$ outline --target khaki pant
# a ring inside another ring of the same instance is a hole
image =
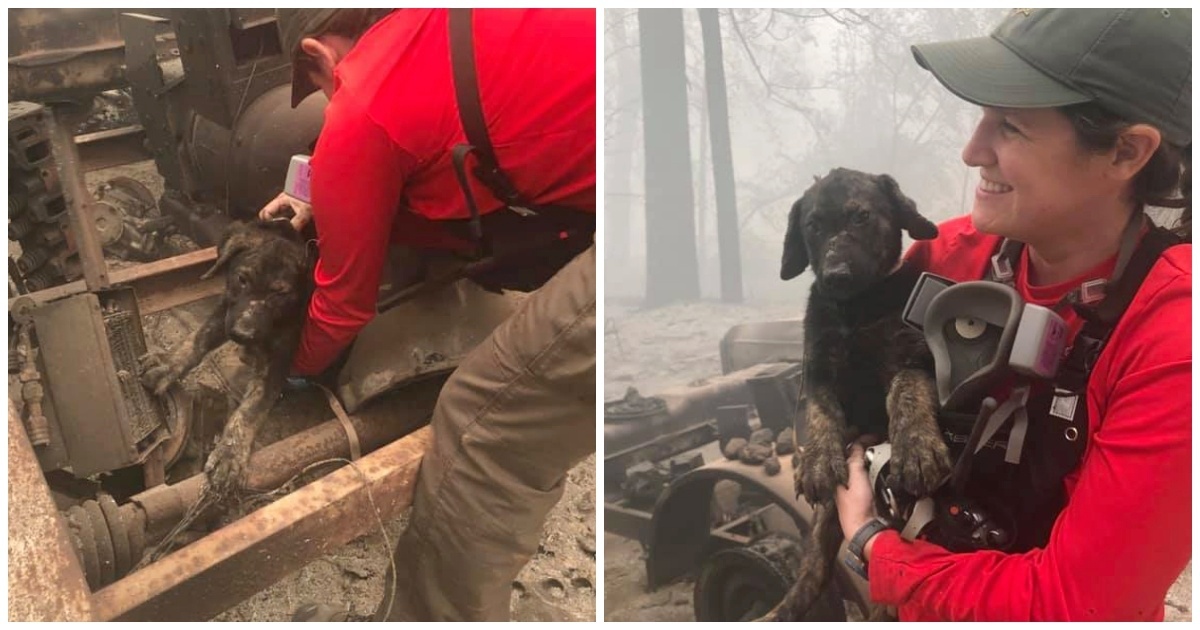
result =
[[[432,417],[433,444],[424,456],[418,476],[410,522],[396,548],[395,601],[388,621],[509,620],[511,582],[536,550],[546,516],[561,496],[567,471],[595,449],[595,246],[566,265],[463,360],[444,386]],[[382,617],[390,594],[386,592],[377,618]]]

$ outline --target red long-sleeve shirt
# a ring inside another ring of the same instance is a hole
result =
[[[315,270],[315,288],[301,342],[291,368],[300,375],[321,372],[373,316],[383,267],[390,243],[449,248],[466,244],[415,220],[417,214],[434,220],[467,218],[468,212],[451,163],[450,149],[466,140],[458,114],[450,63],[447,10],[404,9],[393,12],[367,31],[335,68],[335,91],[325,113],[325,123],[311,160],[313,217],[319,234],[320,257]],[[537,204],[558,204],[595,212],[595,146],[596,21],[594,10],[552,9],[503,10],[477,9],[474,13],[474,46],[482,106],[498,161],[522,194]],[[473,180],[473,193],[484,214],[503,207],[483,185]]]
[[[955,555],[925,541],[906,542],[890,530],[875,540],[869,565],[871,596],[877,602],[898,607],[901,620],[1000,621],[1051,620],[1163,620],[1165,594],[1191,558],[1191,246],[1169,249],[1153,267],[1098,360],[1087,386],[1088,444],[1079,469],[1064,479],[1069,502],[1055,523],[1047,547],[1016,555],[991,551]],[[1000,238],[976,232],[967,216],[942,224],[937,240],[916,243],[907,255],[922,268],[957,281],[980,280]],[[1082,281],[1113,269],[1112,259],[1082,278],[1051,287],[1029,287],[1027,254],[1022,256],[1015,286],[1026,301],[1049,306]],[[1083,324],[1075,314],[1063,311],[1074,335]]]

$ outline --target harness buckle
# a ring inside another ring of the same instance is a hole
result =
[[[1106,296],[1107,280],[1100,278],[1084,282],[1079,289],[1079,298],[1082,303],[1089,304],[1095,303],[1100,301]]]
[[[991,257],[991,264],[992,270],[995,280],[1006,283],[1012,280],[1014,275],[1011,263],[1006,256],[1002,252],[996,254]]]
[[[1050,415],[1060,418],[1069,422],[1074,422],[1075,412],[1078,404],[1079,394],[1055,387],[1054,393],[1049,411]]]

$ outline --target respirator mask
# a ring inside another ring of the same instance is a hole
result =
[[[866,449],[868,473],[875,493],[877,514],[897,527],[909,541],[923,535],[954,551],[1006,548],[1015,538],[1015,524],[1004,514],[964,497],[966,481],[974,455],[998,430],[1011,423],[1004,460],[1019,463],[1028,420],[1025,408],[1031,381],[1053,381],[1060,366],[1069,332],[1065,321],[1049,308],[1026,303],[1012,287],[998,282],[980,281],[956,283],[926,272],[917,282],[902,315],[905,323],[922,331],[933,356],[940,416],[956,415],[974,419],[969,437],[958,444],[949,444],[952,453],[959,452],[951,478],[931,497],[916,497],[890,487],[888,480],[891,449],[887,443]],[[987,396],[1006,381],[1015,383],[1011,395],[1002,404]]]

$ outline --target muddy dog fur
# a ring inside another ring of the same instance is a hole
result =
[[[951,471],[951,460],[937,425],[933,360],[921,333],[904,325],[900,314],[921,271],[901,264],[902,230],[918,241],[937,236],[937,227],[918,213],[914,202],[902,194],[894,178],[838,168],[816,181],[790,209],[780,277],[789,281],[811,266],[815,276],[804,319],[806,418],[796,417],[796,435],[806,435],[806,443],[797,445],[796,489],[815,509],[808,548],[791,591],[763,620],[776,621],[801,620],[828,585],[843,536],[833,501],[837,485],[848,485],[846,446],[859,435],[887,435],[892,446],[890,482],[912,494],[925,495],[935,489]],[[883,619],[882,609],[871,611],[871,619]]]
[[[252,377],[246,392],[228,420],[216,446],[206,463],[210,489],[223,496],[240,488],[257,431],[282,391],[306,316],[306,307],[312,291],[312,277],[304,242],[287,220],[231,224],[218,247],[218,256],[212,267],[201,277],[205,280],[225,268],[226,286],[220,303],[195,333],[170,354],[151,352],[142,357],[143,383],[160,396],[195,368],[208,354],[226,341],[232,341],[239,345],[242,360],[250,367]]]

